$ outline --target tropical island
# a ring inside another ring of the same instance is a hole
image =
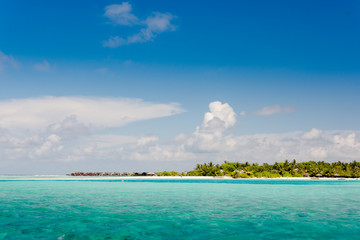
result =
[[[215,164],[211,162],[201,164],[197,164],[194,170],[182,172],[171,171],[155,172],[140,172],[130,173],[108,172],[76,172],[69,174],[72,176],[198,176],[244,178],[269,178],[292,177],[314,177],[319,178],[323,177],[330,178],[360,178],[360,162],[354,161],[349,163],[340,161],[331,163],[320,161],[296,162],[296,160],[290,161],[286,160],[285,162],[276,162],[273,164],[264,163],[261,165],[257,163],[250,163],[228,162],[226,161],[222,164]]]

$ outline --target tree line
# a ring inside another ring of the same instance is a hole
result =
[[[354,161],[348,163],[339,161],[331,163],[320,161],[296,162],[296,160],[290,161],[286,160],[285,162],[276,162],[273,164],[264,163],[261,165],[257,163],[249,163],[229,162],[225,161],[224,163],[220,164],[209,163],[197,164],[194,170],[183,172],[169,171],[157,172],[157,176],[226,176],[236,178],[252,178],[254,177],[259,178],[263,177],[267,178],[290,177],[332,177],[355,178],[360,178],[360,162]]]

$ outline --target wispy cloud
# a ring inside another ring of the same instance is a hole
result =
[[[121,25],[130,26],[135,25],[133,24],[138,24],[138,19],[135,15],[131,13],[132,9],[132,5],[127,2],[124,2],[120,4],[115,4],[105,7],[105,12],[104,16],[108,18],[112,21],[112,23]]]
[[[156,36],[163,32],[168,31],[175,31],[177,27],[170,22],[174,19],[174,16],[169,13],[154,12],[144,20],[140,21],[136,16],[131,13],[132,9],[131,5],[127,2],[123,2],[122,4],[116,4],[105,7],[105,16],[111,20],[113,24],[117,25],[121,25],[130,26],[137,25],[142,26],[138,33],[124,37],[114,36],[103,42],[104,47],[116,48],[122,45],[126,45],[134,43],[146,42],[154,40]]]
[[[0,101],[0,126],[4,128],[17,129],[40,129],[63,120],[71,116],[75,116],[78,121],[88,126],[101,127],[118,127],[131,122],[142,120],[169,116],[183,112],[178,104],[163,104],[147,102],[140,99],[108,98],[72,97],[41,97],[37,98],[17,99],[5,101]]]
[[[33,66],[34,69],[38,71],[45,72],[47,72],[51,70],[51,67],[49,63],[47,63],[49,62],[45,60],[42,63],[38,63]]]
[[[96,73],[102,74],[106,74],[108,71],[108,69],[104,67],[100,67],[102,68],[98,68],[94,70]]]
[[[293,112],[297,109],[296,108],[295,106],[289,106],[275,105],[273,106],[267,106],[255,112],[255,114],[262,116],[268,116],[276,114],[284,114]]]
[[[20,65],[12,56],[4,54],[4,53],[0,51],[0,71],[2,71],[6,68],[8,67],[15,68],[19,66]]]

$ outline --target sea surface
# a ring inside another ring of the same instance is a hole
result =
[[[215,179],[189,180],[80,180],[38,180],[15,178],[0,178],[0,239],[153,239],[322,239],[360,239],[360,181],[332,181],[260,180],[219,180]]]

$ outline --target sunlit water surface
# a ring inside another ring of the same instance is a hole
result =
[[[360,239],[360,181],[307,181],[263,180],[124,180],[66,181],[51,180],[47,181],[17,181],[2,179],[0,183],[0,239]]]

